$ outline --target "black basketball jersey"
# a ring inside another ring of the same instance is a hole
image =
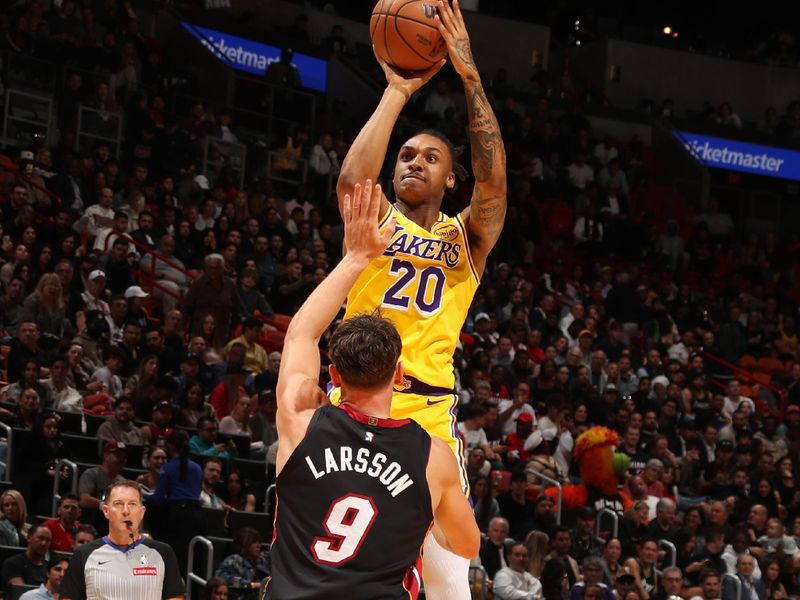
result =
[[[277,509],[271,554],[272,578],[266,588],[266,598],[270,600],[301,600],[343,598],[350,600],[403,599],[416,598],[420,583],[419,557],[424,538],[433,521],[430,493],[426,477],[431,441],[429,436],[415,421],[383,419],[365,416],[345,404],[340,407],[326,406],[317,410],[311,420],[305,437],[289,458],[276,481]]]

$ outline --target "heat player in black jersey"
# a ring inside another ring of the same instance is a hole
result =
[[[392,222],[379,232],[378,219],[381,191],[368,180],[344,200],[345,257],[317,288],[294,317],[286,337],[277,390],[278,402],[277,511],[271,555],[273,572],[264,595],[269,600],[301,600],[343,598],[354,600],[383,600],[415,598],[421,581],[417,566],[423,541],[436,518],[434,534],[441,545],[468,559],[478,553],[480,537],[472,511],[461,490],[457,464],[451,449],[438,438],[432,438],[412,420],[389,419],[393,385],[402,382],[401,341],[392,323],[374,314],[354,317],[339,325],[330,340],[331,378],[342,390],[342,405],[333,408],[318,385],[320,369],[319,340],[336,315],[352,285],[371,260],[383,253],[395,228]]]

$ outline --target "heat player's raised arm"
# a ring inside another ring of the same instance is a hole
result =
[[[378,58],[379,63],[384,71],[388,84],[377,107],[354,141],[343,162],[336,188],[341,212],[345,194],[353,194],[354,186],[367,180],[377,181],[385,159],[391,133],[402,110],[411,95],[427,83],[441,68],[446,61],[441,61],[426,71],[405,76]],[[379,213],[382,217],[388,209],[388,201],[383,194]]]
[[[480,547],[480,533],[471,507],[462,489],[456,459],[452,451],[447,444],[438,438],[432,437],[430,456],[427,471],[428,482],[431,493],[435,522],[434,534],[440,545],[458,555],[471,560],[478,554]]]
[[[378,229],[378,214],[382,193],[380,187],[367,180],[363,186],[356,184],[352,197],[346,193],[343,211],[345,256],[309,297],[294,317],[287,331],[277,386],[277,407],[276,424],[280,441],[276,467],[278,471],[302,440],[314,411],[328,399],[319,387],[320,365],[319,341],[337,314],[348,292],[370,261],[382,253],[395,229],[391,222],[382,234]]]

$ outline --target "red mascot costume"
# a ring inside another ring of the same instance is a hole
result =
[[[632,505],[631,498],[619,492],[618,485],[619,478],[626,473],[630,461],[627,455],[614,453],[613,449],[620,444],[619,436],[611,429],[604,427],[592,427],[577,438],[574,450],[574,457],[579,463],[582,484],[576,485],[568,485],[563,488],[563,510],[575,510],[584,506],[591,506],[597,511],[607,508],[621,514]],[[550,488],[545,491],[555,502],[557,498],[557,488]]]

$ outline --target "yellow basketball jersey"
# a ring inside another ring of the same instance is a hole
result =
[[[381,257],[373,260],[350,291],[345,318],[355,314],[370,313],[377,309],[394,323],[400,334],[403,344],[401,357],[406,375],[406,391],[424,394],[453,389],[454,381],[452,358],[459,335],[479,282],[470,254],[464,225],[458,216],[450,217],[440,213],[437,221],[429,231],[413,222],[393,206],[381,221],[381,228],[393,216],[398,223],[391,242]]]

